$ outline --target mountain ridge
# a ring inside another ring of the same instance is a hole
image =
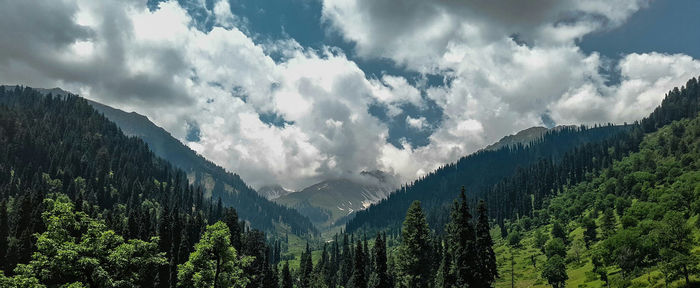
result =
[[[225,206],[234,207],[238,212],[240,217],[250,222],[253,227],[269,231],[277,230],[276,221],[285,224],[291,233],[304,234],[310,231],[315,233],[315,229],[309,220],[294,210],[269,201],[261,196],[241,179],[239,175],[229,172],[200,155],[172,136],[169,132],[150,121],[146,116],[133,112],[128,112],[81,97],[87,101],[90,106],[118,126],[121,131],[128,136],[141,138],[157,156],[167,160],[177,167],[185,171],[190,184],[204,187],[204,197],[214,199],[220,198]],[[31,88],[45,95],[51,94],[64,96],[69,95],[79,96],[59,88]],[[1,85],[4,87],[12,89],[17,86]]]

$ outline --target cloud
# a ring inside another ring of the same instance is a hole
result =
[[[254,187],[274,183],[297,189],[327,178],[355,175],[360,171],[379,169],[396,173],[406,182],[493,142],[503,136],[541,123],[544,118],[562,124],[633,121],[650,112],[667,90],[698,74],[700,63],[689,56],[653,53],[624,55],[617,63],[596,54],[585,54],[576,46],[576,40],[587,33],[620,25],[633,13],[645,5],[645,1],[528,1],[452,1],[324,0],[323,19],[346,39],[356,44],[356,51],[342,51],[336,47],[305,48],[291,38],[257,43],[227,2],[221,1],[192,10],[172,1],[163,2],[150,11],[142,1],[109,1],[69,0],[44,2],[0,0],[5,13],[0,19],[0,39],[14,39],[0,41],[0,79],[10,84],[17,83],[38,87],[59,86],[109,105],[142,113],[212,161],[239,174]],[[401,75],[382,74],[380,78],[368,77],[352,58],[356,54],[366,58],[387,58],[408,70],[437,75],[447,80],[437,85],[413,84]],[[403,140],[398,147],[387,142],[392,120],[412,130],[430,131],[428,146],[415,147]],[[374,104],[386,107],[391,120],[385,123],[367,112]],[[437,106],[443,119],[430,119],[428,105]],[[606,71],[617,71],[622,81],[611,85]],[[274,115],[275,123],[264,121],[266,115]]]
[[[426,118],[424,117],[413,118],[409,116],[406,116],[406,123],[411,127],[418,130],[421,130],[427,127]]]
[[[403,142],[403,147],[385,146],[381,161],[385,167],[398,167],[400,174],[409,178],[420,176],[443,163],[453,161],[507,135],[532,126],[552,124],[542,122],[548,118],[559,124],[588,124],[606,122],[620,123],[638,120],[659,104],[665,92],[700,73],[700,62],[685,55],[652,53],[623,55],[619,61],[603,58],[598,53],[584,54],[577,45],[577,40],[589,33],[623,25],[631,15],[647,6],[648,1],[463,1],[323,0],[323,18],[333,31],[354,44],[360,57],[371,59],[390,59],[399,66],[420,73],[438,74],[449,80],[445,84],[426,88],[424,93],[443,111],[443,119],[429,137],[430,144],[417,148]],[[611,84],[605,70],[621,75],[619,83]],[[405,118],[409,126],[416,127],[420,121],[414,118]]]
[[[623,23],[633,13],[647,5],[648,0],[633,0],[611,1],[600,0],[588,1],[565,0],[505,1],[491,1],[469,0],[464,1],[414,0],[401,1],[393,0],[323,0],[323,19],[336,30],[347,40],[355,43],[359,54],[365,57],[381,57],[388,58],[417,71],[428,72],[441,68],[434,65],[441,55],[446,53],[453,44],[486,45],[491,42],[514,35],[529,43],[546,44],[558,44],[568,42],[596,30],[615,27]]]
[[[58,5],[27,2],[32,5],[6,5],[16,9],[16,19],[5,18],[0,35],[7,39],[18,36],[18,43],[3,41],[4,48],[0,55],[0,76],[6,81],[40,87],[61,86],[107,104],[144,114],[178,138],[186,141],[193,149],[226,168],[242,175],[244,179],[255,186],[277,183],[297,189],[324,179],[356,174],[363,170],[375,169],[388,133],[386,125],[368,113],[368,106],[378,100],[388,103],[420,103],[420,93],[399,76],[385,76],[382,81],[368,80],[364,73],[338,49],[328,47],[320,51],[306,50],[292,40],[262,44],[256,43],[237,27],[226,2],[217,2],[208,16],[215,25],[209,30],[203,30],[183,7],[173,1],[160,3],[156,9],[150,10],[140,3],[112,1],[96,4],[89,1],[65,1]],[[273,113],[285,119],[285,124],[277,126],[262,122],[260,114]],[[18,24],[27,19],[47,22],[46,17],[34,16],[37,11],[44,15],[53,15],[51,24],[26,27]],[[285,55],[278,64],[269,56],[270,51]]]

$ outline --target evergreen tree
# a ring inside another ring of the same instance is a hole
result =
[[[406,216],[402,229],[402,241],[398,248],[397,261],[397,270],[399,285],[406,287],[428,287],[432,281],[430,264],[432,261],[430,253],[431,249],[430,243],[429,228],[422,210],[419,201],[414,201],[408,210]]]
[[[485,202],[481,200],[477,208],[478,218],[476,228],[477,248],[477,252],[476,256],[479,262],[476,278],[477,287],[490,287],[495,280],[495,279],[499,277],[495,254],[493,250],[493,241],[491,237],[487,211]]]
[[[8,247],[8,236],[9,228],[8,224],[7,203],[4,199],[0,203],[0,259],[5,259],[6,254]],[[0,263],[0,270],[6,269],[5,265],[7,265],[6,261],[1,261],[4,263]]]
[[[375,262],[375,269],[373,270],[372,283],[372,288],[389,288],[393,287],[389,274],[387,270],[387,260],[385,238],[386,237],[382,238],[381,234],[377,233],[377,236],[375,240],[375,245],[373,251]]]
[[[238,215],[235,209],[231,208],[226,208],[223,215],[222,220],[227,226],[229,228],[231,235],[231,244],[237,251],[241,251],[242,245],[241,234],[242,236]]]
[[[552,222],[552,226],[551,233],[552,238],[558,238],[562,240],[565,244],[568,243],[568,236],[567,238],[568,233],[565,230],[565,228],[560,221],[556,220]]]
[[[365,272],[366,262],[365,256],[363,252],[363,247],[362,243],[359,239],[356,244],[355,252],[354,265],[353,273],[350,280],[348,284],[348,288],[367,288],[367,280],[365,276]]]
[[[475,286],[477,268],[476,249],[476,237],[472,220],[467,201],[464,187],[462,187],[460,194],[460,201],[455,200],[453,206],[450,216],[450,221],[447,225],[446,229],[448,233],[449,246],[451,249],[450,253],[453,260],[452,267],[452,273],[454,276],[456,285],[461,287],[468,286]]]
[[[289,269],[289,265],[286,261],[281,272],[281,279],[280,288],[293,288],[293,280]]]
[[[587,216],[583,218],[582,223],[582,227],[584,230],[583,235],[586,248],[590,248],[590,245],[597,240],[597,230],[596,232],[597,227],[594,220],[589,216]]]
[[[159,287],[164,288],[170,287],[170,270],[169,263],[171,262],[172,256],[171,252],[172,248],[172,234],[171,217],[170,212],[167,205],[167,201],[164,201],[160,213],[159,234],[159,250],[165,253],[167,262],[159,268]]]
[[[306,288],[310,287],[311,280],[313,269],[312,257],[310,247],[307,241],[305,251],[302,253],[301,257],[299,271],[300,279],[300,283],[302,288]]]
[[[601,255],[601,251],[595,251],[592,256],[591,263],[592,261],[593,268],[592,272],[596,274],[600,279],[601,281],[605,282],[607,287],[609,287],[608,276],[607,267],[605,266],[604,257],[605,256]]]
[[[604,210],[603,216],[601,222],[601,229],[605,238],[608,238],[614,234],[615,232],[616,221],[613,209],[609,208],[608,208]]]
[[[449,249],[449,241],[443,241],[442,256],[441,261],[436,278],[436,283],[435,288],[451,288],[455,284],[451,269],[452,264],[451,263],[451,255],[448,253]]]
[[[353,259],[350,250],[348,242],[348,234],[343,234],[342,260],[340,270],[339,284],[343,284],[347,283],[352,275],[353,271]]]

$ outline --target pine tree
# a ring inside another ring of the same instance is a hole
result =
[[[430,253],[431,249],[430,243],[429,228],[420,205],[420,201],[414,201],[408,209],[402,229],[402,240],[398,249],[397,260],[398,280],[400,284],[406,287],[428,287],[432,281],[430,264],[432,261]]]
[[[300,283],[302,288],[306,288],[310,287],[311,279],[313,270],[312,257],[310,249],[308,242],[307,241],[305,250],[302,254],[301,257],[299,270],[300,276]]]
[[[7,252],[8,244],[8,234],[9,230],[8,221],[7,208],[6,201],[2,200],[0,203],[0,259],[6,259],[5,257]],[[3,263],[0,263],[0,270],[6,269],[5,265],[7,265],[4,260]]]
[[[477,209],[478,217],[478,221],[476,226],[477,248],[477,258],[479,262],[476,278],[477,287],[490,287],[493,282],[499,277],[497,268],[496,258],[493,249],[493,241],[490,234],[490,229],[486,205],[484,201],[480,201]]]
[[[363,247],[362,243],[359,239],[356,244],[355,253],[353,274],[352,275],[347,288],[367,288],[367,280],[365,276],[365,269],[366,261],[365,256],[363,252]]]
[[[165,253],[166,257],[167,263],[166,265],[162,265],[159,269],[159,287],[166,288],[170,286],[170,270],[169,263],[171,262],[172,256],[171,249],[172,251],[172,234],[171,217],[170,212],[167,205],[167,201],[164,201],[163,205],[162,205],[160,214],[159,233],[159,250]]]
[[[338,270],[340,266],[339,262],[340,260],[340,252],[338,244],[338,238],[336,233],[333,241],[331,250],[329,263],[328,267],[325,272],[326,276],[327,284],[328,287],[336,287],[337,280]]]
[[[342,258],[342,262],[339,264],[341,265],[339,283],[337,284],[343,285],[347,283],[352,275],[353,271],[353,263],[352,265],[353,259],[350,250],[348,242],[348,235],[343,233],[344,239],[343,237]]]
[[[551,234],[552,238],[557,238],[561,239],[566,245],[568,243],[568,239],[567,235],[568,233],[566,232],[564,227],[560,221],[555,220],[552,225]]]
[[[372,288],[389,288],[393,287],[390,277],[387,270],[387,260],[385,238],[386,237],[382,238],[381,234],[377,233],[374,249],[375,268],[373,271],[373,282]]]
[[[585,242],[586,248],[590,248],[590,245],[597,240],[597,230],[596,232],[597,227],[594,220],[589,216],[587,216],[583,218],[582,223],[582,228],[584,229],[583,236]]]
[[[447,225],[448,239],[451,242],[449,246],[451,249],[450,253],[453,260],[451,271],[455,278],[455,284],[460,287],[469,286],[473,287],[477,285],[475,273],[477,269],[476,249],[476,237],[469,210],[464,187],[462,187],[460,195],[460,201],[455,200],[453,206],[450,217],[450,221]]]
[[[616,220],[615,218],[614,211],[610,208],[606,208],[608,209],[605,209],[601,223],[601,229],[605,238],[609,238],[611,236],[615,233]]]
[[[289,269],[289,265],[286,261],[281,272],[281,279],[280,288],[293,288],[293,282],[291,274]]]
[[[442,256],[441,262],[438,271],[436,278],[436,283],[435,288],[449,288],[453,287],[454,283],[454,278],[451,269],[452,263],[451,258],[451,254],[447,252],[450,250],[449,245],[449,241],[443,241]]]
[[[231,233],[231,244],[237,251],[241,251],[242,245],[241,234],[241,230],[238,215],[235,209],[231,208],[226,208],[223,215],[222,220],[228,227]]]

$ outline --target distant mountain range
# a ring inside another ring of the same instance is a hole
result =
[[[276,202],[295,209],[308,218],[319,227],[328,227],[341,224],[339,220],[344,219],[358,211],[363,210],[385,198],[398,187],[398,181],[390,174],[376,170],[374,171],[364,171],[355,177],[332,179],[323,181],[305,188],[298,192],[290,193],[274,199]]]
[[[238,212],[240,217],[248,222],[255,228],[270,231],[283,227],[288,232],[303,234],[310,232],[315,232],[315,228],[309,220],[294,210],[269,201],[260,195],[243,181],[237,174],[231,173],[204,158],[172,136],[169,132],[151,122],[147,117],[134,112],[126,112],[91,100],[87,100],[92,107],[117,125],[125,135],[141,138],[157,156],[167,160],[186,172],[190,184],[204,188],[204,197],[216,199],[220,198],[225,206],[234,207]],[[59,88],[46,89],[36,88],[34,89],[44,94],[62,95],[73,94]],[[5,86],[11,88],[16,86]]]

